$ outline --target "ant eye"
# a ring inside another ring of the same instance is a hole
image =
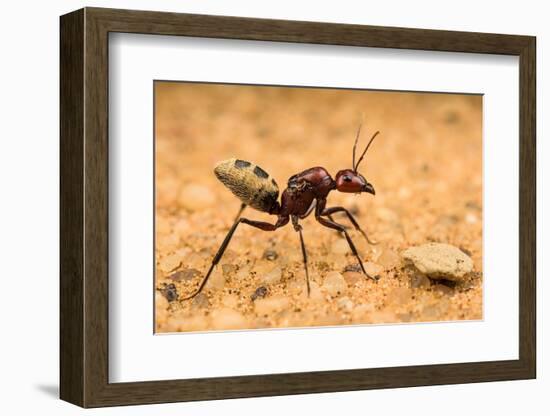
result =
[[[353,179],[349,176],[347,175],[346,174],[343,178],[345,182],[351,182],[352,180]]]

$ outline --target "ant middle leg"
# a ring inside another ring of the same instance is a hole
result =
[[[321,215],[316,215],[316,219],[319,223],[328,228],[334,229],[343,233],[345,237],[352,252],[356,258],[364,274],[371,279],[376,281],[377,279],[367,273],[364,267],[363,263],[353,242],[347,231],[344,226],[338,223],[334,222],[322,217]]]
[[[371,240],[370,240],[366,232],[360,227],[358,223],[354,217],[347,209],[343,207],[338,206],[336,207],[327,208],[319,215],[327,216],[333,222],[335,222],[332,216],[332,214],[339,212],[344,212],[347,216],[350,221],[353,225],[355,229],[361,233],[365,239],[370,245],[375,245],[379,243]]]
[[[262,230],[265,231],[273,231],[287,224],[289,220],[289,217],[279,216],[275,224],[260,221],[250,220],[246,218],[237,218],[227,234],[213,259],[209,269],[195,292],[181,300],[188,300],[194,297],[200,293],[206,284],[215,266],[219,263],[237,228],[239,224],[243,223]]]
[[[301,247],[306,277],[307,292],[308,298],[310,295],[310,285],[308,269],[308,262],[307,253],[303,237],[302,226],[298,222],[298,217],[292,215],[292,221],[295,231],[299,232]]]

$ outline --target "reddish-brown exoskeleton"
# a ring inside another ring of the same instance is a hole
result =
[[[352,168],[339,171],[333,179],[324,167],[313,167],[290,177],[286,188],[282,194],[280,204],[278,200],[278,188],[276,182],[260,167],[244,160],[232,159],[221,162],[216,166],[215,174],[242,202],[241,208],[232,226],[213,259],[210,267],[196,291],[184,299],[192,298],[202,291],[214,268],[218,264],[239,224],[246,224],[265,231],[273,231],[286,225],[291,220],[294,228],[299,234],[305,270],[308,296],[310,291],[306,249],[299,220],[305,218],[314,212],[316,220],[323,226],[339,231],[343,234],[362,271],[368,278],[376,279],[367,273],[355,246],[345,226],[334,221],[332,214],[340,212],[345,213],[355,229],[361,233],[369,244],[373,244],[352,215],[346,208],[339,206],[326,208],[327,196],[333,190],[348,193],[365,193],[375,194],[374,187],[358,171],[358,167],[378,132],[373,135],[356,163],[355,157],[356,149],[361,130],[361,124],[358,129],[353,149]],[[278,217],[274,224],[242,218],[241,214],[247,205]]]

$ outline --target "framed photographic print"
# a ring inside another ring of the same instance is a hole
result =
[[[536,373],[535,294],[535,37],[90,8],[61,16],[61,399],[86,407],[310,393],[534,378]]]

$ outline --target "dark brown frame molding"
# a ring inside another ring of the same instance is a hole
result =
[[[60,57],[61,73],[60,107],[61,113],[60,194],[60,279],[60,395],[63,400],[85,407],[89,407],[344,391],[385,388],[527,379],[536,378],[536,179],[535,175],[536,81],[536,37],[339,24],[92,8],[85,8],[60,17]],[[511,55],[520,56],[520,123],[518,148],[520,156],[520,224],[519,309],[519,360],[281,374],[123,383],[108,383],[108,65],[108,34],[117,32],[268,41]]]

